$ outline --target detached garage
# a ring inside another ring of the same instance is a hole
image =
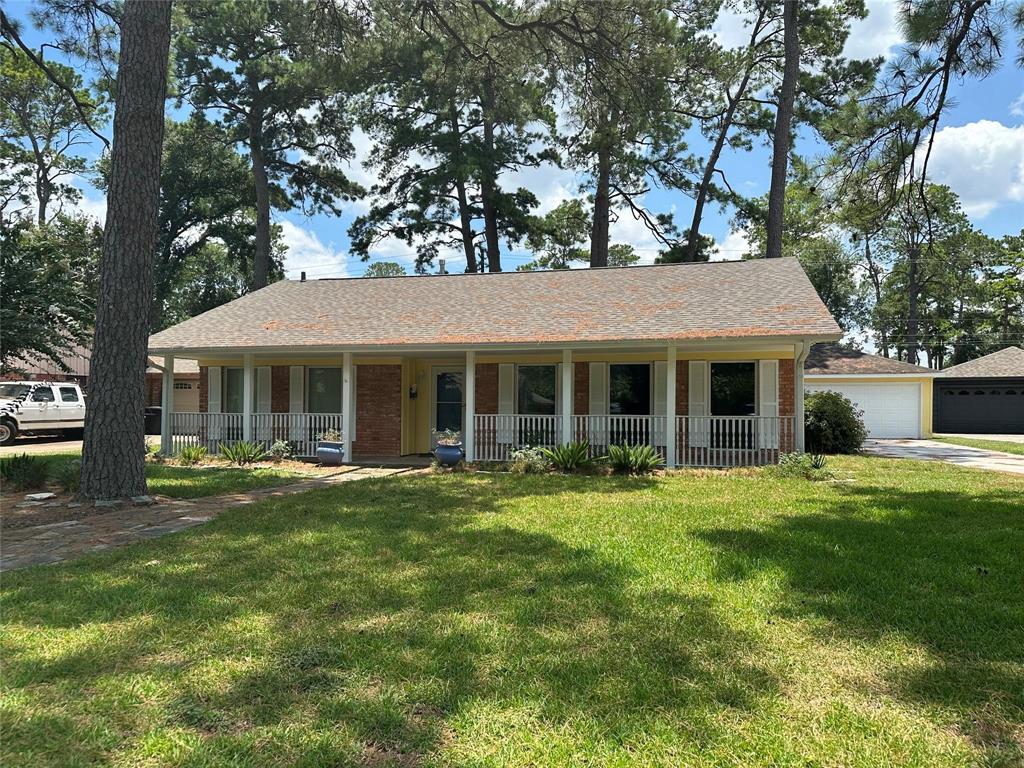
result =
[[[921,438],[930,436],[932,431],[932,382],[937,372],[930,369],[856,350],[836,344],[818,344],[813,347],[805,365],[805,388],[807,392],[835,391],[850,399],[863,413],[864,422],[870,438]]]
[[[1024,348],[1009,347],[992,354],[943,370],[935,381],[935,429],[940,432],[986,434],[1024,434]]]

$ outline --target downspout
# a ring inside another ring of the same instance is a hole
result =
[[[794,380],[795,417],[796,421],[795,430],[795,448],[797,452],[803,453],[805,449],[804,380],[804,366],[812,345],[811,341],[804,338],[796,347]]]

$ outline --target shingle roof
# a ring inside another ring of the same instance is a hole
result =
[[[870,354],[835,343],[814,344],[805,364],[805,375],[825,375],[916,374],[929,375],[937,373],[928,368],[881,356]]]
[[[699,339],[786,336],[794,337],[837,338],[841,332],[795,258],[581,270],[278,282],[151,336],[150,349],[156,351],[286,347],[503,344]]]
[[[941,372],[942,378],[987,378],[1010,377],[1024,377],[1024,348],[1012,346],[979,358],[946,369]]]

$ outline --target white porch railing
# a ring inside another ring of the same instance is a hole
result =
[[[277,439],[291,443],[293,456],[306,458],[315,456],[318,435],[330,429],[342,432],[342,414],[306,413],[252,413],[252,440],[269,448]],[[184,447],[190,445],[203,445],[212,453],[216,453],[222,443],[229,444],[241,441],[243,437],[243,414],[238,413],[172,412],[171,417],[171,453],[176,454]]]
[[[649,445],[656,448],[665,457],[667,417],[646,415],[575,415],[573,423],[573,439],[577,441],[585,441],[589,443],[592,458],[606,455],[608,445]]]
[[[341,434],[342,430],[342,413],[257,413],[252,415],[253,423],[252,435],[254,441],[268,448],[277,440],[282,440],[291,444],[293,456],[306,458],[315,457],[318,436],[328,430],[333,430]]]
[[[243,432],[243,418],[242,413],[171,412],[170,416],[171,420],[171,453],[175,455],[184,447],[194,445],[203,445],[212,453],[218,452],[220,443],[232,443],[242,440]]]
[[[767,416],[679,416],[677,420],[677,465],[695,467],[726,467],[757,466],[777,463],[780,454],[795,450],[795,418]]]
[[[795,450],[795,417],[741,416],[679,416],[675,418],[676,434],[676,467],[730,467],[753,466],[776,463],[780,454]],[[548,447],[561,444],[561,416],[537,416],[494,414],[477,414],[475,420],[476,459],[484,461],[507,461],[512,450],[526,445]],[[595,458],[606,454],[609,445],[651,445],[667,460],[667,416],[573,415],[572,420],[572,440],[589,442],[591,457]]]
[[[507,461],[511,451],[524,446],[539,447],[552,447],[561,443],[561,415],[481,414],[476,414],[474,422],[475,457],[481,461]]]

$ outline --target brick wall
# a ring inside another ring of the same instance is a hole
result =
[[[794,380],[795,376],[794,363],[793,359],[781,359],[779,362],[779,389],[778,393],[779,399],[779,416],[790,416],[795,415],[795,391]]]
[[[402,370],[400,365],[359,365],[356,380],[356,412],[357,426],[353,452],[354,456],[399,456],[401,451]]]
[[[574,367],[573,398],[574,398],[573,409],[573,414],[585,415],[589,413],[589,363],[583,362],[575,362]]]
[[[498,412],[498,364],[479,364],[476,368],[476,412],[483,414],[494,414]]]
[[[676,412],[677,416],[684,416],[688,415],[688,382],[689,362],[685,360],[678,360],[676,366]]]
[[[159,374],[146,374],[146,406],[161,406],[162,402],[162,376]]]
[[[290,409],[290,366],[272,366],[271,371],[271,411],[275,413],[287,413]]]
[[[200,367],[199,372],[199,406],[200,412],[207,412],[209,404],[209,382],[208,367]]]

